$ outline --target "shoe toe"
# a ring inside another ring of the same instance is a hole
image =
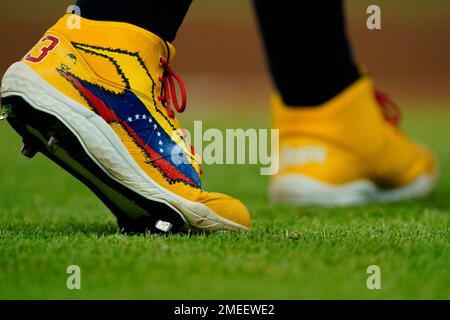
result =
[[[243,226],[243,229],[248,229],[251,225],[251,219],[250,214],[248,210],[244,204],[240,201],[225,194],[205,192],[205,196],[201,202],[207,206],[218,215],[223,218],[230,221]]]

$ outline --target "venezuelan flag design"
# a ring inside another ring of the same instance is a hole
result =
[[[188,156],[177,144],[152,115],[151,113],[143,103],[131,90],[127,89],[118,94],[111,92],[100,86],[81,79],[66,70],[58,69],[58,72],[77,89],[93,110],[108,123],[119,123],[126,131],[139,147],[148,159],[151,164],[158,168],[169,182],[173,183],[178,182],[183,182],[197,188],[201,188],[201,181],[198,173],[189,161]]]

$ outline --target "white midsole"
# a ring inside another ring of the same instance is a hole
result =
[[[17,62],[8,69],[3,78],[1,88],[1,97],[19,96],[36,109],[53,115],[66,125],[78,139],[86,152],[94,162],[113,179],[144,197],[168,205],[192,226],[197,229],[212,230],[226,229],[233,230],[237,229],[246,230],[246,227],[223,218],[202,203],[190,201],[162,187],[152,180],[139,166],[125,147],[122,142],[109,125],[99,116],[60,92],[23,62]]]
[[[422,197],[430,193],[433,189],[436,183],[436,174],[423,174],[407,185],[393,189],[382,189],[369,180],[360,180],[342,185],[331,185],[305,175],[297,174],[288,174],[275,178],[271,183],[269,193],[270,198],[275,202],[282,203],[288,203],[306,205],[313,205],[336,206],[358,205],[375,202],[387,202]]]

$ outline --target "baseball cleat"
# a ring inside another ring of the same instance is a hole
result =
[[[58,141],[55,137],[53,133],[50,133],[48,134],[49,138],[48,143],[47,143],[49,150],[53,153],[55,153],[58,148]]]
[[[273,177],[269,190],[271,199],[276,202],[306,205],[353,205],[377,202],[395,201],[425,196],[433,190],[437,179],[437,165],[433,156],[426,149],[411,141],[398,127],[400,116],[398,108],[385,96],[375,91],[372,81],[369,77],[365,76],[324,105],[312,108],[295,108],[286,106],[278,95],[274,95],[272,103],[273,107],[274,127],[280,129],[280,169],[277,175]]]
[[[32,147],[28,145],[24,144],[24,145],[21,150],[21,154],[26,157],[31,159],[35,157],[38,151]]]
[[[55,24],[24,58],[10,67],[4,76],[1,87],[3,115],[26,143],[22,153],[27,156],[33,156],[34,150],[44,154],[88,186],[116,216],[121,229],[140,232],[148,230],[160,233],[185,231],[248,230],[251,222],[247,208],[239,201],[226,195],[204,191],[201,186],[199,158],[184,140],[180,124],[175,118],[175,111],[183,112],[186,105],[186,95],[181,78],[168,66],[175,54],[175,47],[150,32],[126,23],[112,22],[99,22],[81,18],[81,29],[68,29],[67,22],[71,15],[67,15]],[[175,83],[180,84],[181,102],[177,97]]]

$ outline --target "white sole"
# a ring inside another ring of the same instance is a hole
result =
[[[361,205],[370,203],[398,201],[403,200],[423,197],[429,194],[433,190],[437,180],[435,174],[424,174],[409,184],[395,189],[382,189],[369,180],[359,180],[343,185],[337,186],[325,183],[307,176],[298,174],[290,174],[276,178],[271,183],[269,193],[271,200],[278,203],[287,203],[301,205],[342,206]]]
[[[244,226],[223,218],[217,214],[204,204],[187,200],[163,188],[150,178],[138,165],[110,126],[98,115],[61,93],[38,74],[23,62],[17,62],[8,69],[3,78],[1,86],[1,94],[2,98],[13,96],[18,96],[24,99],[29,105],[38,110],[51,114],[60,120],[77,138],[85,151],[98,166],[113,179],[142,196],[152,201],[163,203],[170,207],[176,212],[196,230],[214,231],[219,230],[249,230]]]

